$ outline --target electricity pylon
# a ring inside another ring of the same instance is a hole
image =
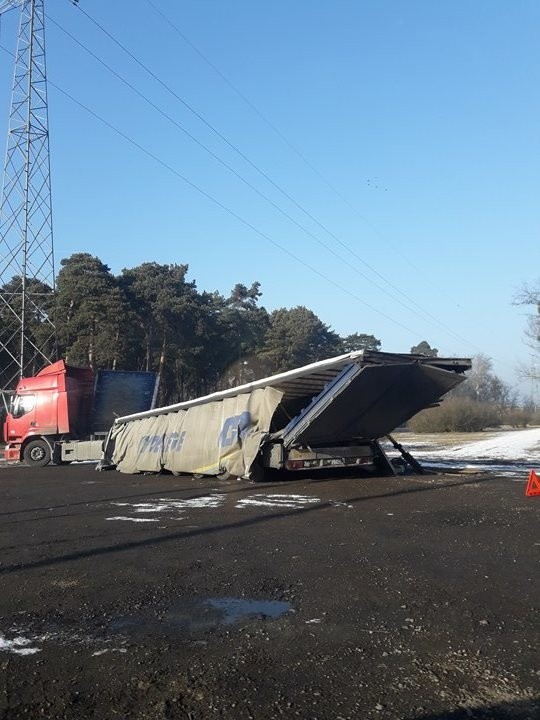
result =
[[[55,356],[54,297],[54,265],[46,65],[44,21],[44,0],[4,0],[0,5],[0,15],[20,6],[21,14],[15,64],[0,211],[0,391],[5,399],[20,377],[33,374]]]

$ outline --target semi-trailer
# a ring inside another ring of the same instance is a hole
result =
[[[445,394],[465,379],[464,373],[471,368],[471,359],[429,357],[422,355],[359,351],[324,360],[229,389],[177,404],[116,418],[105,444],[105,453],[99,469],[116,467],[120,472],[164,472],[258,478],[265,470],[310,471],[341,467],[354,468],[376,474],[393,474],[394,470],[379,441],[421,410],[437,404]],[[412,458],[403,450],[404,459],[410,464]],[[402,447],[391,438],[395,448]]]

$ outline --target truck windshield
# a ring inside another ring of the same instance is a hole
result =
[[[25,395],[23,396],[15,395],[12,399],[10,411],[13,418],[19,418],[26,414],[34,409],[35,403],[35,395]]]

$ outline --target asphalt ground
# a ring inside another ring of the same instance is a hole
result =
[[[91,465],[38,468],[0,467],[0,718],[125,719],[303,718],[312,720],[369,719],[540,718],[540,615],[539,611],[540,497],[525,498],[524,485],[485,474],[382,478],[301,479],[252,485],[246,482],[95,472]]]

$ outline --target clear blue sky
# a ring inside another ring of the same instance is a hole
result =
[[[190,187],[178,177],[51,87],[49,96],[56,256],[58,260],[80,250],[99,256],[114,272],[147,261],[187,263],[199,289],[228,292],[235,283],[261,282],[265,307],[307,305],[338,333],[367,332],[381,338],[384,351],[404,351],[425,338],[443,354],[467,356],[482,352],[492,356],[497,374],[516,384],[515,366],[531,357],[523,341],[526,311],[511,304],[522,283],[540,280],[539,204],[540,186],[540,4],[535,0],[349,0],[199,1],[163,0],[80,0],[80,10],[66,0],[47,0],[48,78],[313,269],[306,267]],[[316,237],[323,246],[250,189],[71,40],[52,20],[62,26]],[[82,10],[103,26],[312,216],[307,216],[92,24]],[[152,7],[153,3],[321,174],[315,173]],[[13,61],[0,55],[0,112],[6,128]],[[18,10],[2,19],[1,44],[14,49]]]

